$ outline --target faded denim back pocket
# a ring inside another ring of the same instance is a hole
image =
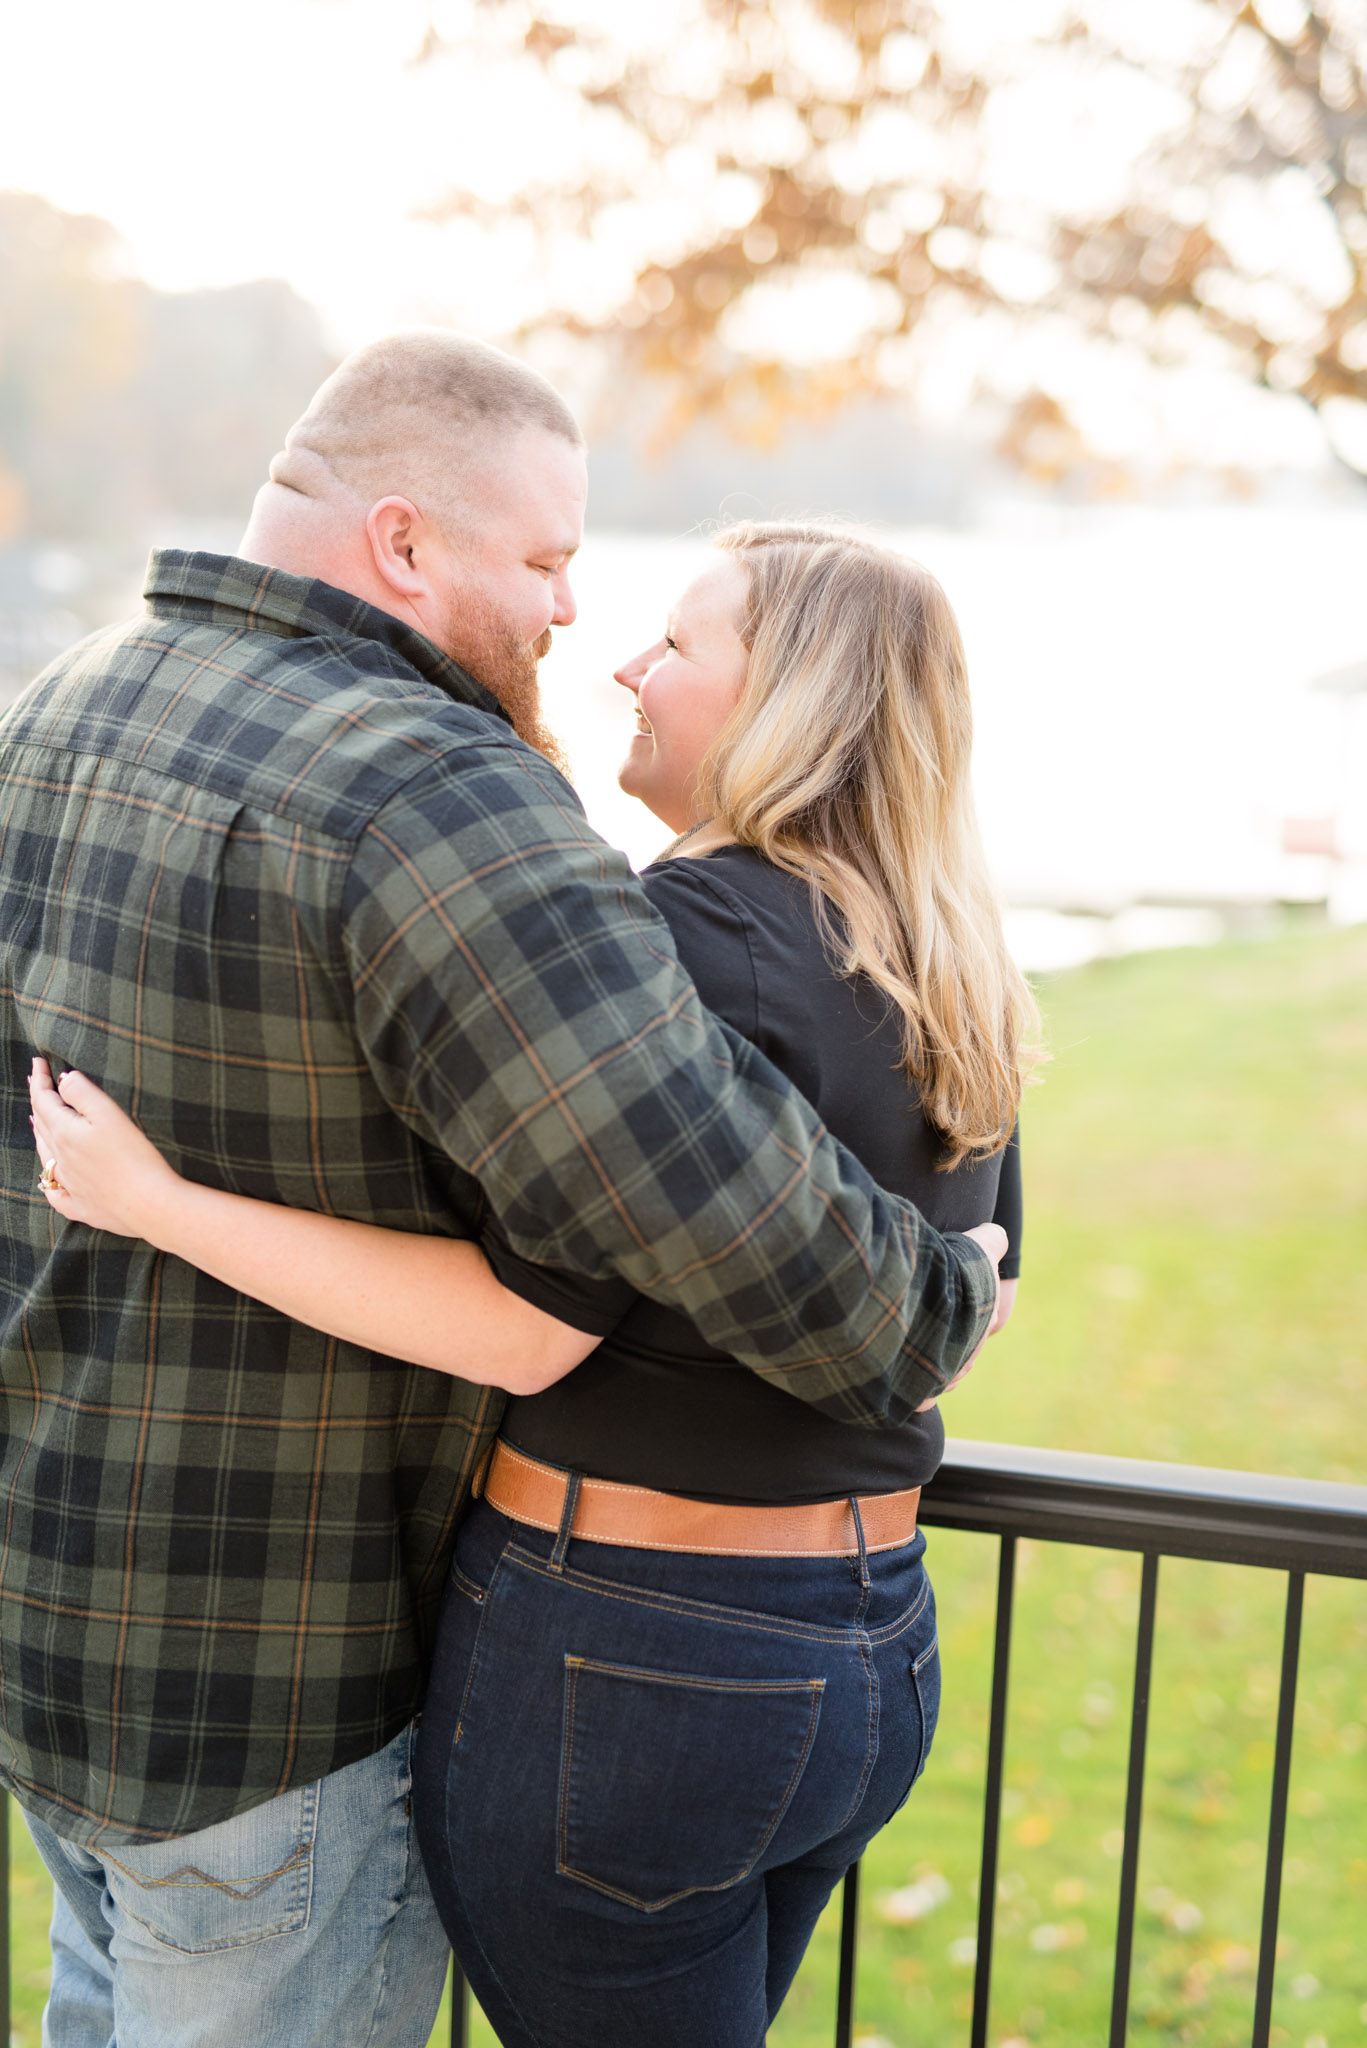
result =
[[[767,1848],[796,1791],[813,1746],[825,1680],[716,1678],[603,1663],[567,1655],[559,1796],[558,1867],[562,1873],[641,1911],[655,1912],[694,1892],[724,1889],[744,1879]]]
[[[98,1852],[115,1905],[163,1945],[190,1955],[226,1949],[303,1930],[310,1918],[319,1786],[315,1783],[278,1796],[226,1822],[163,1842],[133,1844]]]

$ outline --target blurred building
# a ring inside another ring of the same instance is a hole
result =
[[[1337,741],[1333,753],[1332,776],[1337,791],[1332,808],[1319,815],[1286,819],[1283,829],[1284,851],[1320,863],[1324,871],[1328,914],[1332,922],[1343,924],[1367,922],[1367,663],[1366,659],[1325,672],[1312,680],[1310,688],[1339,706]]]

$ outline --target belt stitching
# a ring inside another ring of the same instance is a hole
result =
[[[513,1449],[502,1439],[496,1439],[492,1455],[497,1452],[535,1474],[556,1473],[557,1469],[549,1466],[543,1461],[534,1461]],[[586,1478],[584,1483],[596,1493],[604,1491],[633,1494],[654,1493],[660,1490],[593,1477]],[[815,1503],[779,1504],[784,1506],[797,1505],[839,1506],[846,1496],[842,1496],[832,1500]],[[765,1503],[717,1503],[703,1502],[694,1504],[708,1506],[717,1505],[722,1506],[763,1507]],[[907,1488],[894,1490],[901,1492],[922,1492],[923,1488]],[[866,1495],[858,1498],[875,1500],[887,1497],[879,1495]],[[537,1523],[537,1527],[558,1528],[558,1524],[545,1524]]]
[[[678,1553],[726,1556],[773,1556],[777,1557],[852,1556],[859,1554],[857,1543],[848,1549],[832,1550],[828,1547],[792,1549],[756,1549],[751,1546],[726,1547],[704,1544],[654,1544],[618,1538],[582,1535],[578,1540],[600,1542],[613,1547],[661,1550]],[[544,1521],[501,1505],[489,1492],[486,1479],[484,1497],[490,1505],[514,1520],[548,1533],[558,1529],[560,1523]],[[549,1469],[543,1461],[533,1461],[498,1439],[491,1452],[490,1465],[498,1452],[532,1473],[544,1473]],[[656,1490],[594,1478],[586,1482],[595,1490],[636,1495]],[[915,1538],[899,1537],[881,1543],[865,1543],[865,1551],[875,1553],[901,1547]],[[832,1501],[821,1505],[837,1506],[838,1502]],[[696,1503],[707,1507],[713,1503]]]
[[[690,1543],[656,1543],[619,1537],[598,1536],[571,1531],[576,1540],[601,1543],[608,1547],[627,1548],[675,1553],[747,1557],[846,1557],[858,1555],[858,1545],[835,1551],[826,1546],[796,1549]],[[550,1534],[558,1529],[558,1523],[545,1522],[502,1506],[498,1500],[486,1491],[485,1498],[489,1505],[516,1522]],[[864,1545],[867,1553],[874,1554],[905,1546],[914,1540],[915,1531],[911,1537],[897,1537],[887,1542]]]

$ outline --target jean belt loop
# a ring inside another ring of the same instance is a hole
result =
[[[583,1475],[574,1471],[567,1473],[567,1482],[560,1524],[555,1545],[550,1558],[550,1568],[558,1572],[563,1570],[576,1512],[580,1488]]]
[[[854,1523],[858,1547],[858,1574],[861,1587],[866,1599],[871,1590],[871,1580],[865,1536],[858,1498],[853,1494],[849,1497],[849,1504]]]

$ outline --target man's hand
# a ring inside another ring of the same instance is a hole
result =
[[[1007,1234],[998,1224],[988,1222],[962,1233],[980,1245],[991,1259],[995,1269],[1009,1248]],[[1003,1282],[998,1275],[996,1306],[984,1340],[997,1332],[1006,1323],[1014,1303],[1017,1282],[1013,1280]],[[951,1384],[958,1385],[976,1363],[982,1349],[981,1343]],[[920,1404],[916,1412],[923,1413],[936,1405],[937,1397],[932,1397]]]

